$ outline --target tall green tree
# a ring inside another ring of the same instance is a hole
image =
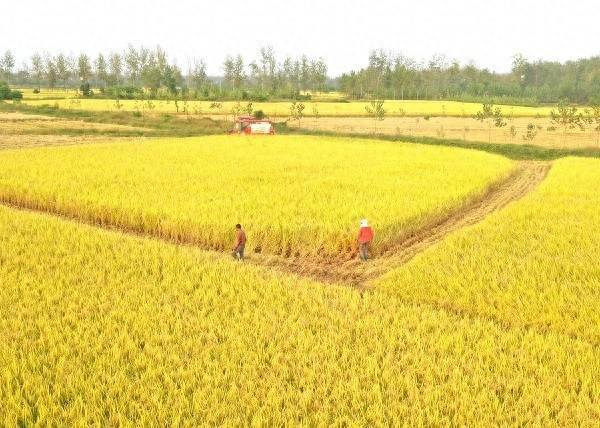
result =
[[[15,64],[15,58],[11,51],[7,50],[0,59],[0,71],[5,79],[9,84]]]
[[[51,56],[47,56],[45,60],[45,67],[47,84],[50,89],[54,89],[56,86],[59,79],[59,75],[57,67],[55,61]]]
[[[241,55],[234,57],[228,55],[225,60],[223,64],[224,78],[225,83],[231,88],[236,89],[240,89],[245,82],[246,76],[244,70],[244,61]]]
[[[72,66],[68,57],[61,53],[56,56],[54,63],[56,67],[57,77],[62,83],[63,89],[66,90],[67,84],[71,76],[72,70]]]
[[[107,86],[109,82],[109,78],[106,59],[102,53],[100,53],[94,63],[95,71],[96,78],[102,87]]]
[[[41,83],[44,77],[44,63],[42,57],[39,53],[34,53],[31,58],[32,72],[37,84],[37,89],[39,90],[41,86]]]
[[[189,71],[189,78],[191,87],[197,91],[199,91],[205,87],[208,81],[206,70],[206,63],[202,60],[194,62],[194,66]]]
[[[122,78],[122,70],[123,72],[122,63],[122,59],[119,53],[114,52],[109,55],[108,67],[109,69],[109,80],[112,85],[117,85],[121,84]]]
[[[85,54],[81,53],[77,60],[77,73],[82,83],[88,83],[91,78],[92,74],[92,68],[89,57]]]
[[[143,85],[149,89],[152,96],[156,96],[160,88],[165,84],[165,80],[171,78],[171,69],[170,71],[166,52],[162,48],[158,47],[153,51],[149,51],[143,56],[145,57],[141,71],[141,78]],[[167,84],[173,87],[172,80]]]
[[[123,56],[123,60],[126,68],[129,81],[131,85],[136,85],[140,77],[141,65],[142,67],[140,55],[136,49],[130,44]]]
[[[170,95],[178,95],[178,88],[182,83],[182,75],[180,69],[175,65],[169,65],[167,64],[162,71],[163,75],[161,80],[168,91]]]

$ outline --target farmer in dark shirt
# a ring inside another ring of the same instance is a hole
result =
[[[245,233],[240,224],[237,224],[236,227],[235,238],[232,256],[236,259],[243,260],[244,258],[244,251],[247,238]]]

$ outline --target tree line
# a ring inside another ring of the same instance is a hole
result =
[[[370,98],[379,99],[442,99],[468,101],[494,100],[498,102],[521,104],[555,103],[564,98],[575,103],[600,103],[600,56],[563,63],[547,61],[530,61],[520,54],[514,55],[511,72],[507,73],[495,73],[484,68],[477,68],[474,64],[461,65],[457,60],[449,61],[444,55],[437,55],[423,63],[402,55],[396,55],[378,49],[370,54],[367,68],[343,74],[338,79],[339,88],[353,98],[358,99]]]
[[[270,46],[260,49],[254,60],[248,60],[241,55],[228,55],[222,65],[222,75],[209,77],[205,60],[195,58],[185,71],[171,60],[163,49],[129,46],[124,52],[101,53],[93,57],[85,53],[73,56],[60,53],[53,55],[35,53],[17,69],[15,57],[10,50],[0,56],[0,79],[12,84],[31,86],[38,88],[79,88],[84,95],[91,95],[92,88],[100,89],[103,94],[119,98],[156,97],[182,97],[213,100],[234,99],[261,101],[271,98],[304,99],[307,92],[312,92],[338,89],[352,99],[405,99],[479,101],[512,104],[556,103],[560,100],[567,100],[573,103],[600,104],[600,56],[562,63],[547,61],[532,61],[518,54],[514,56],[511,71],[507,73],[496,73],[484,68],[448,60],[444,55],[436,55],[425,62],[379,50],[371,52],[367,67],[343,74],[334,80],[327,77],[328,68],[324,58],[310,58],[306,55],[278,59]]]
[[[227,56],[223,65],[224,75],[224,81],[227,86],[239,92],[247,88],[255,88],[259,93],[289,96],[296,98],[301,91],[323,91],[327,89],[327,65],[323,58],[311,59],[304,55],[297,58],[285,58],[282,62],[278,62],[271,47],[260,48],[258,59],[249,63],[246,68],[242,55],[232,56]]]
[[[24,85],[36,88],[62,89],[77,88],[84,95],[91,96],[95,87],[103,94],[118,98],[159,97],[181,97],[204,99],[236,99],[265,100],[272,97],[301,98],[304,91],[322,91],[327,89],[327,63],[321,58],[312,59],[303,54],[297,58],[288,57],[278,61],[272,48],[267,47],[260,49],[257,59],[247,62],[242,55],[227,56],[223,62],[223,77],[208,77],[205,60],[195,59],[185,71],[172,61],[161,47],[152,48],[130,46],[123,52],[100,53],[94,58],[85,53],[74,56],[59,53],[55,55],[35,53],[19,68],[15,68],[15,55],[9,49],[0,58],[0,78],[13,85]]]

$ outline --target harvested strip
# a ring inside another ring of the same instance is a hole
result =
[[[0,150],[7,150],[33,148],[60,146],[70,146],[95,143],[109,143],[119,141],[123,141],[123,137],[108,136],[100,135],[46,135],[24,134],[25,135],[9,134],[7,135],[0,135]],[[145,137],[128,137],[128,141],[143,141]]]

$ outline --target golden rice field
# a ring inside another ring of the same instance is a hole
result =
[[[403,265],[387,250],[405,239],[409,240],[451,214],[462,213],[498,182],[509,180],[521,165],[497,155],[470,150],[354,138],[291,136],[262,137],[224,136],[109,140],[102,129],[81,128],[82,135],[33,135],[34,131],[77,130],[79,122],[63,126],[64,118],[0,116],[0,126],[12,127],[0,139],[0,209],[0,426],[17,426],[568,426],[595,427],[600,419],[600,211],[600,159],[570,158],[556,160],[541,186],[474,225],[450,232]],[[388,271],[362,290],[311,281],[299,271],[290,276],[277,269],[277,255],[298,256],[307,263],[321,259],[342,270],[353,252],[359,218],[368,217],[376,229],[375,258],[364,268]],[[250,263],[234,262],[228,253],[237,221],[246,226]],[[102,142],[65,147],[14,148],[18,146]],[[139,238],[125,231],[142,232],[155,238]],[[198,245],[175,245],[168,240]]]
[[[103,99],[59,99],[54,101],[42,100],[26,100],[22,103],[37,106],[47,104],[54,105],[64,109],[77,109],[93,111],[129,111],[173,113],[178,113],[175,101],[167,101],[155,100],[150,102],[133,100],[120,100],[118,106],[115,100]],[[434,116],[471,117],[481,110],[483,104],[448,101],[419,101],[411,100],[405,101],[387,100],[384,106],[387,117],[420,116]],[[365,108],[370,103],[361,101],[351,102],[304,102],[305,108],[304,115],[308,117],[318,116],[329,116],[356,117],[367,116]],[[189,114],[204,115],[232,115],[238,102],[221,102],[219,107],[211,108],[213,102],[207,101],[190,101],[186,104],[179,100],[179,113],[183,113],[186,107]],[[525,117],[550,116],[551,107],[502,106],[504,114],[513,117]],[[253,102],[252,106],[253,110],[262,109],[269,117],[289,117],[291,102]],[[245,107],[247,103],[243,102],[240,107]]]
[[[465,229],[449,237],[437,247],[419,256],[406,266],[390,275],[378,286],[394,296],[401,296],[406,302],[421,303],[462,313],[479,318],[491,318],[504,324],[519,327],[532,327],[540,331],[558,333],[584,340],[598,348],[600,341],[600,241],[598,232],[600,225],[600,160],[567,158],[556,161],[548,176],[538,190],[521,201],[489,217],[477,226]]]
[[[0,424],[7,426],[196,426],[200,425],[261,426],[596,426],[600,416],[600,351],[589,343],[551,328],[542,333],[511,322],[508,327],[492,319],[463,316],[410,301],[412,294],[403,295],[408,286],[395,280],[394,287],[361,295],[349,288],[328,286],[274,275],[258,268],[230,261],[218,255],[100,230],[42,215],[0,208],[0,333]],[[534,200],[551,191],[552,186],[573,175],[560,176],[569,165],[565,164]],[[536,217],[538,206],[529,201],[520,210],[524,216]],[[522,306],[526,306],[531,291],[524,289]],[[504,293],[492,287],[487,294]],[[587,200],[573,201],[586,207]]]
[[[550,118],[518,117],[507,120],[507,126],[499,128],[491,127],[472,118],[454,117],[433,117],[427,120],[422,117],[389,117],[381,121],[375,122],[372,118],[332,117],[322,117],[317,119],[313,118],[304,119],[299,123],[295,121],[289,121],[287,125],[295,128],[299,126],[306,129],[342,133],[364,134],[403,135],[438,138],[497,144],[525,144],[556,149],[567,148],[571,149],[588,148],[600,148],[600,132],[589,129],[570,129],[565,133],[550,122]],[[529,123],[535,126],[533,133],[527,130]]]
[[[51,89],[45,88],[41,88],[39,93],[34,93],[34,88],[18,88],[17,90],[23,92],[23,100],[44,100],[67,99],[74,98],[78,97],[78,91],[74,89],[63,89],[57,88]]]
[[[80,96],[79,92],[75,89],[67,88],[69,89],[55,88],[51,89],[46,87],[41,87],[39,93],[34,93],[34,88],[17,88],[16,90],[23,92],[23,100],[34,100],[39,99],[48,100],[68,98],[76,98]],[[302,95],[310,95],[312,100],[322,101],[327,101],[327,102],[340,100],[344,100],[348,97],[345,93],[337,91],[321,92],[301,91]],[[98,88],[91,88],[95,92],[97,93],[101,90]]]
[[[351,257],[355,247],[355,236],[359,219],[367,217],[377,229],[378,249],[382,250],[418,229],[444,216],[483,194],[490,185],[507,177],[516,164],[500,156],[453,148],[428,147],[399,143],[383,143],[345,138],[294,136],[259,137],[212,136],[187,139],[159,139],[151,141],[38,149],[30,151],[4,151],[0,157],[0,200],[64,214],[101,224],[111,224],[180,241],[196,243],[206,248],[222,250],[230,247],[233,224],[243,223],[249,235],[249,250],[271,254],[322,257]]]

